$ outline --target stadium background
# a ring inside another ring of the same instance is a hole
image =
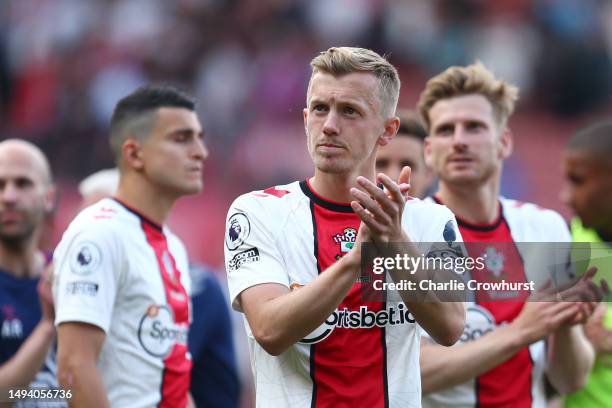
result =
[[[502,194],[537,203],[570,215],[558,198],[562,179],[560,158],[564,141],[581,125],[612,112],[611,88],[612,80],[612,1],[602,0],[241,0],[3,0],[0,4],[0,138],[23,137],[41,146],[50,158],[61,192],[54,232],[47,245],[53,247],[78,206],[77,182],[89,173],[113,165],[107,142],[109,118],[118,99],[143,83],[160,82],[176,85],[195,95],[211,155],[205,165],[205,193],[181,200],[169,224],[185,241],[192,259],[221,268],[223,263],[222,238],[227,207],[235,197],[244,192],[307,177],[311,174],[311,164],[307,154],[301,112],[304,105],[310,59],[319,51],[336,44],[369,47],[388,56],[399,69],[403,84],[399,106],[413,108],[427,78],[454,64],[466,64],[478,59],[522,89],[517,112],[510,121],[516,140],[515,153],[505,166]]]

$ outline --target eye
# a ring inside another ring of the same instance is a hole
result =
[[[449,124],[450,125],[444,125],[437,127],[434,133],[436,135],[445,136],[452,135],[454,128],[453,126]]]
[[[348,106],[345,106],[343,110],[345,114],[350,115],[354,115],[358,113],[357,110],[352,107]]]
[[[377,169],[384,168],[388,167],[389,163],[390,162],[386,159],[378,159],[380,160],[376,160],[376,167]]]
[[[323,104],[316,104],[318,105],[314,105],[314,107],[312,109],[313,111],[318,112],[326,112],[327,110],[327,106]]]
[[[31,180],[27,178],[18,178],[15,183],[18,188],[23,189],[31,187],[33,184],[32,180]]]
[[[466,129],[470,131],[474,131],[478,130],[483,129],[485,128],[484,124],[480,122],[468,122],[466,125]]]

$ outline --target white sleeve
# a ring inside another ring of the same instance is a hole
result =
[[[228,286],[232,307],[236,310],[241,311],[236,300],[239,294],[246,289],[259,284],[270,283],[276,283],[289,287],[290,283],[285,263],[278,248],[274,234],[271,229],[275,220],[267,216],[266,209],[254,201],[253,197],[241,196],[233,203],[228,212],[224,242],[225,264],[228,280]]]
[[[109,326],[123,268],[123,252],[118,241],[120,237],[114,236],[112,229],[107,226],[92,225],[74,234],[66,233],[54,254],[55,277],[53,291],[55,307],[55,322],[56,326],[64,322],[81,322],[96,325],[107,333]]]

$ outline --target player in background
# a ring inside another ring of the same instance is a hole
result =
[[[393,180],[398,180],[401,171],[403,167],[408,166],[411,168],[410,180],[410,195],[421,199],[426,197],[433,181],[433,174],[427,167],[424,160],[423,151],[423,146],[427,133],[417,113],[410,110],[398,110],[397,114],[400,120],[399,128],[396,136],[385,145],[378,148],[376,159],[376,171],[384,173]]]
[[[104,198],[110,197],[117,192],[119,181],[119,172],[118,168],[100,170],[88,176],[79,183],[78,188],[81,199],[80,209],[86,208]]]
[[[570,140],[565,150],[563,162],[566,182],[562,194],[563,201],[575,211],[576,215],[571,224],[574,242],[593,242],[591,260],[588,265],[598,267],[596,278],[604,278],[607,282],[612,282],[612,176],[612,121],[608,120],[595,123],[577,132]],[[594,366],[585,387],[579,391],[566,397],[565,408],[590,408],[612,406],[612,310],[607,303],[601,303],[585,325],[585,333],[597,353]]]
[[[55,356],[54,348],[55,330],[53,325],[54,313],[50,284],[46,278],[47,274],[48,257],[38,247],[45,219],[54,209],[55,190],[49,164],[43,153],[30,142],[10,138],[0,143],[0,387],[5,398],[8,389],[39,387],[46,389],[57,388]],[[28,406],[43,406],[46,402],[31,400]]]
[[[385,302],[368,301],[361,297],[360,284],[361,242],[397,243],[398,251],[417,257],[412,242],[444,242],[458,239],[453,215],[446,207],[403,198],[409,176],[405,170],[397,184],[385,175],[376,175],[375,162],[377,148],[388,143],[396,134],[400,122],[395,115],[400,85],[396,69],[376,52],[360,48],[338,47],[323,52],[311,61],[312,72],[303,113],[308,149],[314,164],[314,176],[306,180],[246,194],[236,199],[228,211],[225,254],[231,300],[235,309],[244,313],[256,389],[257,407],[327,407],[346,406],[389,407],[419,406],[421,397],[418,358],[420,325],[441,344],[452,345],[463,330],[464,312],[462,303],[418,302],[405,293],[389,292]],[[375,183],[383,183],[387,193],[377,187]]]
[[[111,120],[110,143],[120,171],[119,189],[114,197],[103,199],[80,212],[67,229],[54,255],[55,278],[53,291],[56,304],[56,325],[58,329],[58,378],[63,388],[72,390],[71,406],[82,407],[126,406],[135,407],[187,407],[191,367],[192,363],[187,348],[187,337],[191,314],[188,292],[190,284],[186,251],[180,241],[164,224],[172,207],[178,198],[201,191],[203,163],[208,154],[203,141],[203,132],[191,98],[170,87],[147,86],[138,89],[118,102]]]
[[[193,319],[189,332],[189,349],[193,362],[190,391],[196,407],[220,407],[227,408],[238,407],[240,395],[240,383],[236,361],[232,322],[226,297],[214,271],[206,265],[192,263],[189,268],[191,281],[191,297],[193,312]],[[79,183],[79,190],[82,200],[81,209],[103,199],[116,193],[119,183],[119,172],[117,168],[101,170],[90,175]]]
[[[500,181],[503,163],[511,154],[513,141],[507,122],[519,93],[517,88],[497,78],[480,63],[464,67],[452,67],[429,80],[420,97],[418,106],[429,135],[425,142],[425,160],[439,178],[439,188],[433,199],[449,207],[456,215],[464,242],[487,242],[490,259],[496,262],[487,263],[486,278],[525,281],[533,279],[533,264],[523,262],[524,256],[512,242],[568,242],[571,238],[564,221],[559,214],[527,203],[521,203],[500,197]],[[468,307],[465,332],[459,343],[451,348],[440,347],[433,341],[423,341],[421,355],[424,406],[482,406],[544,407],[546,403],[544,392],[544,373],[560,393],[572,392],[583,386],[593,361],[593,351],[576,321],[592,313],[592,304],[575,302],[525,302],[525,292],[507,292],[504,301],[483,301],[479,293]],[[471,253],[472,258],[484,255]]]

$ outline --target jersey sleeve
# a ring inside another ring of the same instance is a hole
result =
[[[228,280],[228,285],[231,304],[235,310],[241,311],[237,298],[244,290],[256,285],[268,283],[276,283],[289,287],[290,282],[285,263],[275,239],[274,229],[279,220],[274,218],[280,214],[270,214],[271,210],[255,201],[255,198],[246,195],[240,197],[233,203],[228,212],[224,242],[225,264]]]
[[[56,317],[54,321],[56,325],[66,322],[80,322],[94,325],[107,332],[109,327],[115,301],[123,268],[123,251],[116,235],[108,225],[98,225],[94,224],[73,234],[69,233],[65,234],[54,255],[54,271],[55,275],[53,291]]]

